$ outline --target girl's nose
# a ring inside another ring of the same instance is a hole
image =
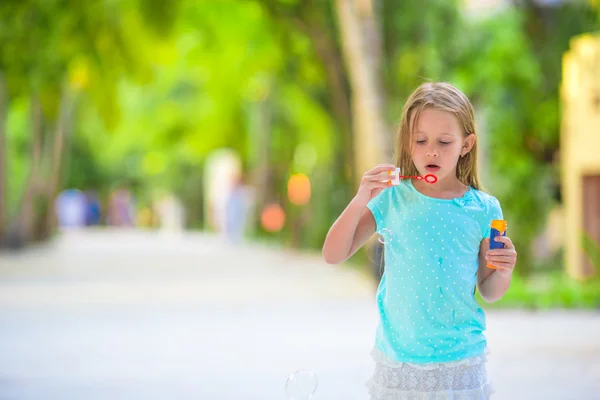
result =
[[[429,147],[426,152],[426,156],[430,157],[437,156],[438,156],[438,152],[436,148],[434,147]]]

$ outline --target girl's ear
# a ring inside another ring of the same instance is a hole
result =
[[[472,133],[468,135],[467,135],[464,140],[463,142],[463,146],[461,150],[461,157],[464,157],[473,147],[475,143],[476,139],[476,135]]]

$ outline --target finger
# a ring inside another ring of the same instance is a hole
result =
[[[380,188],[384,189],[392,186],[391,182],[389,181],[382,182],[376,181],[369,181],[364,184],[366,188],[371,190],[375,189]]]
[[[516,258],[516,251],[515,253],[514,249],[508,249],[504,248],[506,249],[493,249],[488,251],[487,254],[493,256],[497,255],[510,256],[515,256]]]
[[[391,177],[378,177],[380,178],[374,177],[367,176],[363,177],[361,182],[361,186],[374,187],[378,187],[378,185],[383,184],[390,186],[391,186],[392,182],[390,178]]]
[[[487,256],[485,259],[489,261],[490,263],[499,262],[513,263],[514,264],[516,260],[516,258],[511,256]]]
[[[510,271],[514,270],[514,265],[510,264],[502,263],[491,263],[489,264],[495,267],[495,268],[503,270]]]
[[[514,246],[512,242],[509,237],[503,236],[496,236],[495,239],[495,241],[503,243],[505,246],[505,248],[512,249],[514,249]]]
[[[491,260],[487,260],[487,264],[490,265],[498,267],[507,268],[514,268],[515,264],[514,262],[507,261]]]
[[[371,175],[369,174],[364,176],[364,178],[368,180],[379,181],[385,181],[390,180],[394,178],[393,173],[389,173],[392,171],[385,171],[375,174]]]
[[[394,171],[397,167],[391,164],[381,164],[366,172],[365,175],[372,175],[380,173],[386,171]]]

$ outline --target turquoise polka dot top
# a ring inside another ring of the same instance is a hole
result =
[[[426,196],[414,187],[411,180],[407,179],[398,185],[384,190],[367,204],[375,219],[378,233],[385,238],[385,269],[377,291],[377,302],[380,318],[376,336],[375,348],[394,360],[419,364],[456,361],[482,354],[486,348],[485,329],[485,316],[474,297],[480,242],[489,235],[491,219],[502,219],[502,211],[497,199],[481,191],[470,188],[463,197],[452,199],[439,199]]]

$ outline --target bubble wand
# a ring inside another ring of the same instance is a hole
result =
[[[389,182],[394,186],[399,185],[400,181],[400,179],[412,179],[423,180],[428,183],[432,184],[438,181],[438,177],[432,174],[427,174],[424,176],[406,176],[400,175],[401,171],[400,172],[400,168],[396,168],[395,171],[389,171],[390,176],[394,175],[394,179]]]

